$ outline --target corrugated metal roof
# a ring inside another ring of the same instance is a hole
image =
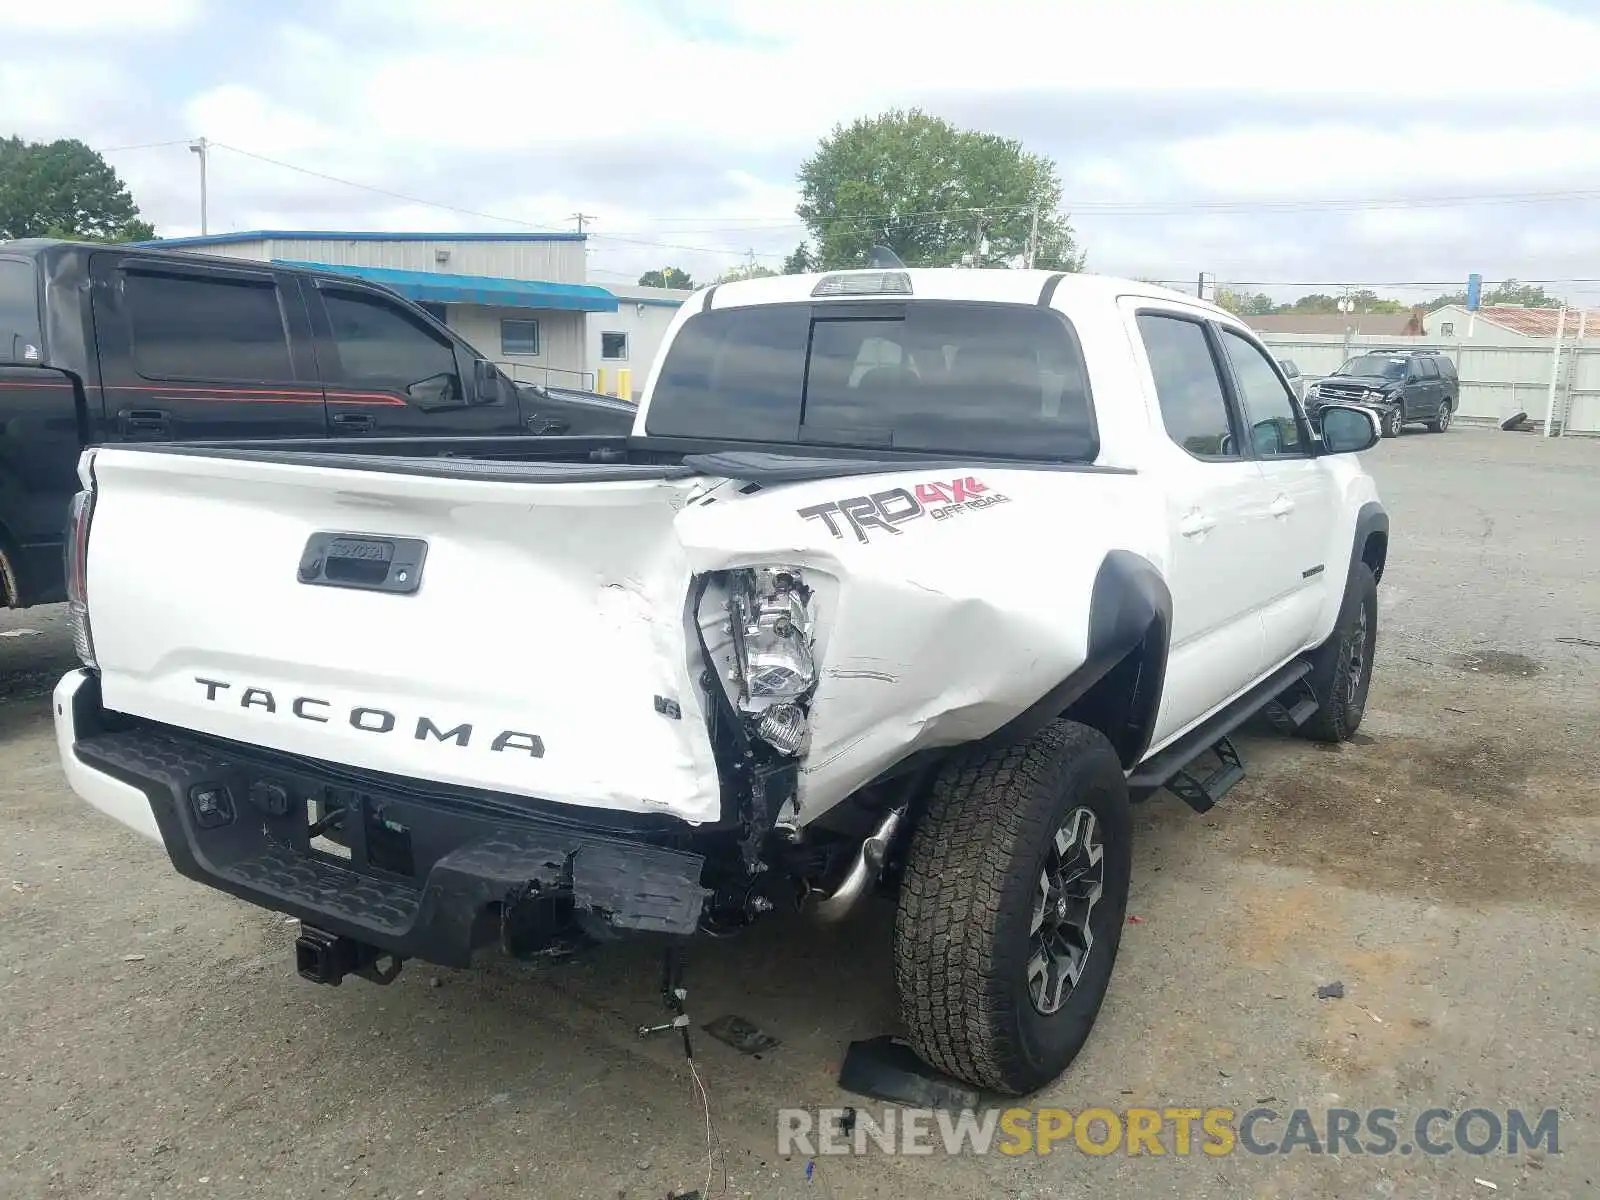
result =
[[[1478,318],[1524,336],[1555,338],[1560,311],[1555,308],[1525,308],[1490,306],[1477,309]],[[1577,309],[1569,309],[1566,314],[1563,338],[1576,337],[1580,315]],[[1585,332],[1586,336],[1600,336],[1600,311],[1590,310],[1587,317]]]
[[[1343,334],[1348,326],[1356,333],[1395,336],[1403,336],[1416,331],[1411,328],[1412,313],[1406,312],[1395,314],[1358,314],[1353,316],[1337,313],[1288,313],[1246,316],[1242,319],[1253,329],[1259,332],[1301,333],[1308,334]]]
[[[276,264],[348,275],[385,286],[412,300],[449,304],[461,304],[590,312],[614,312],[618,310],[618,300],[608,289],[594,285],[515,280],[502,278],[273,259]]]
[[[130,244],[143,248],[155,248],[233,244],[259,240],[298,240],[385,241],[411,242],[424,241],[462,242],[496,241],[519,242],[560,241],[587,241],[587,234],[565,231],[501,233],[419,232],[329,231],[317,230],[258,230],[212,235],[163,239]]]

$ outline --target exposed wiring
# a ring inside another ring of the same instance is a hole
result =
[[[723,1174],[721,1190],[716,1195],[721,1196],[726,1194],[729,1184],[726,1156],[722,1149],[720,1133],[714,1130],[709,1095],[692,1056],[686,1059],[704,1112],[707,1155],[707,1173],[704,1191],[705,1200],[712,1200],[711,1186],[714,1174],[715,1159],[720,1156],[723,1164]]]

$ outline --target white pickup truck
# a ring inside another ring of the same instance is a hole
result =
[[[1326,404],[1314,430],[1271,357],[1241,322],[1212,305],[1132,281],[1045,272],[879,269],[755,280],[700,290],[675,318],[629,437],[126,446],[85,452],[67,556],[78,669],[54,693],[61,760],[82,798],[163,846],[180,873],[300,921],[299,971],[324,984],[353,973],[387,983],[407,957],[461,967],[481,947],[552,956],[622,933],[724,933],[784,908],[835,921],[873,889],[898,895],[893,957],[908,1039],[934,1067],[995,1092],[1025,1094],[1058,1076],[1085,1042],[1107,989],[1125,915],[1131,865],[1129,802],[1164,787],[1205,810],[1243,774],[1228,734],[1256,712],[1319,740],[1347,739],[1360,722],[1370,677],[1389,522],[1354,454],[1380,437],[1369,410]]]

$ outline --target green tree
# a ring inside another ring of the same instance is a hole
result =
[[[1348,298],[1353,300],[1356,314],[1396,314],[1410,311],[1410,306],[1400,301],[1381,297],[1370,289],[1357,289],[1348,293]],[[1339,297],[1321,293],[1313,293],[1301,297],[1289,304],[1278,306],[1274,311],[1281,313],[1307,313],[1330,314],[1337,313]]]
[[[1322,293],[1313,293],[1300,297],[1288,304],[1280,306],[1278,311],[1285,313],[1337,313],[1338,297]]]
[[[1060,207],[1062,191],[1053,160],[1025,151],[1019,141],[960,128],[918,110],[894,110],[835,127],[800,169],[801,201],[796,211],[810,230],[818,267],[825,269],[863,265],[875,244],[887,245],[908,265],[949,266],[987,242],[982,265],[1002,265],[1023,255],[1033,236],[1035,266],[1058,270],[1080,270],[1084,261]]]
[[[689,274],[677,267],[667,267],[663,269],[647,271],[638,279],[638,285],[643,287],[660,288],[691,289],[695,286]]]
[[[1520,283],[1512,278],[1483,291],[1480,302],[1483,306],[1512,305],[1539,308],[1559,308],[1562,300],[1548,294],[1543,286]],[[1451,304],[1464,306],[1468,300],[1464,289],[1457,292],[1439,295],[1422,306],[1429,311]]]
[[[1227,310],[1241,316],[1272,314],[1277,310],[1272,298],[1264,293],[1248,294],[1220,287],[1217,292],[1216,303]]]
[[[716,277],[715,283],[725,283],[776,276],[780,273],[756,262],[752,256],[747,261],[727,269]]]
[[[28,143],[17,137],[0,138],[0,239],[32,237],[61,237],[103,241],[133,241],[153,239],[154,228],[142,219],[128,188],[100,155],[78,140],[64,139],[49,143]]]
[[[818,264],[807,243],[803,240],[797,247],[793,253],[786,257],[782,269],[781,274],[802,274],[810,272],[816,269]]]

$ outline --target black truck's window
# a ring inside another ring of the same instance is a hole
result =
[[[27,357],[26,346],[41,351],[37,282],[33,265],[26,261],[0,260],[0,361],[33,361]]]
[[[131,326],[133,366],[144,378],[246,381],[281,381],[293,379],[288,342],[277,289],[271,279],[251,280],[129,270],[126,274],[123,301]]]
[[[1241,458],[1233,439],[1226,399],[1203,326],[1196,321],[1144,312],[1136,318],[1152,371],[1163,422],[1169,438],[1191,454],[1208,458]]]
[[[927,301],[884,303],[850,301],[744,307],[698,314],[688,320],[667,350],[652,401],[646,432],[657,435],[1006,455],[1041,459],[1092,460],[1098,449],[1086,372],[1076,336],[1064,315],[1034,305]]]
[[[338,380],[348,384],[397,389],[420,399],[460,399],[461,391],[454,352],[449,342],[384,299],[365,293],[326,288],[323,293],[339,363]]]

